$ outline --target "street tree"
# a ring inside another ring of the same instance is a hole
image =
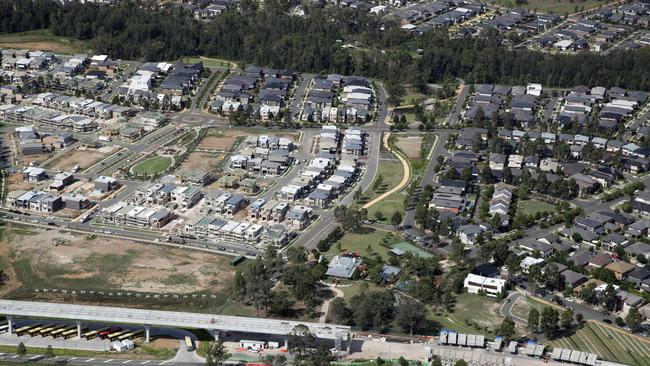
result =
[[[636,331],[644,320],[645,320],[645,317],[641,314],[640,313],[636,307],[634,307],[629,310],[628,314],[625,319],[626,324],[629,326],[632,331]]]
[[[48,345],[45,352],[45,357],[48,358],[52,358],[56,357],[55,353],[51,345]]]
[[[539,326],[539,318],[540,316],[538,311],[536,308],[532,308],[529,310],[527,326],[531,331],[536,331]]]
[[[208,348],[206,359],[206,366],[216,366],[221,364],[230,358],[230,355],[226,349],[222,341],[215,342],[210,342]]]
[[[23,357],[27,352],[26,346],[25,346],[23,342],[21,342],[17,345],[17,349],[16,352],[18,356]]]
[[[399,211],[395,211],[391,217],[391,224],[395,226],[396,228],[402,221],[402,215]]]

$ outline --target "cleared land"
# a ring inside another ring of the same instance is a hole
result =
[[[197,149],[212,150],[222,152],[228,152],[233,149],[238,141],[247,136],[268,134],[268,132],[256,132],[236,130],[231,130],[224,132],[223,131],[211,130],[200,142],[197,147]],[[298,133],[287,133],[283,134],[273,134],[274,136],[291,138],[290,139],[297,143],[298,137]]]
[[[403,152],[404,152],[409,159],[420,159],[420,151],[423,139],[422,136],[408,136],[406,137],[401,137],[397,138],[396,142],[396,146]]]
[[[36,50],[44,50],[53,51],[57,53],[72,54],[82,52],[89,50],[89,44],[86,42],[66,37],[61,37],[53,35],[49,29],[37,30],[24,32],[0,34],[0,48],[10,48]]]
[[[641,366],[650,365],[650,345],[628,334],[611,329],[606,326],[593,322],[589,322],[570,335],[547,342],[550,346],[573,349],[599,354],[599,358],[628,365]]]
[[[112,153],[115,149],[109,148],[95,149],[80,147],[71,150],[62,152],[57,156],[54,157],[45,164],[43,165],[47,168],[62,170],[69,170],[78,164],[81,170],[83,170],[97,163]]]
[[[517,205],[517,212],[523,214],[530,215],[534,215],[538,212],[555,212],[555,206],[551,204],[534,199],[529,199],[531,200],[519,201]]]
[[[439,326],[465,333],[479,333],[493,336],[497,328],[501,323],[503,319],[499,313],[500,304],[495,298],[465,293],[457,296],[454,308],[452,312],[443,311],[439,312],[431,311],[430,318],[436,322]]]
[[[187,158],[180,166],[177,171],[182,175],[185,174],[189,174],[195,171],[215,172],[219,171],[218,167],[220,163],[224,160],[225,156],[221,154],[210,153],[202,152],[194,152],[189,154]]]
[[[194,63],[203,62],[204,67],[223,67],[236,68],[238,64],[226,60],[218,59],[203,57],[183,57],[182,60],[185,63]]]
[[[515,305],[511,311],[512,314],[519,317],[523,319],[528,319],[528,315],[530,310],[534,308],[538,309],[541,314],[541,310],[548,306],[541,302],[534,299],[530,297],[522,297],[517,300]]]
[[[145,160],[137,164],[132,167],[132,172],[137,175],[153,175],[161,173],[166,169],[173,163],[173,159],[170,157],[157,156]]]
[[[32,229],[28,227],[4,226],[2,230],[2,240],[0,240],[0,269],[4,269],[8,277],[7,282],[2,289],[2,295],[26,297],[33,296],[33,289],[102,290],[120,290],[140,292],[171,293],[209,292],[215,293],[224,289],[230,281],[233,273],[227,258],[202,252],[185,250],[142,244],[115,238],[94,238],[75,235],[57,230]]]
[[[514,0],[500,0],[495,2],[491,2],[504,6],[514,8],[525,8],[532,11],[536,11],[542,13],[552,13],[560,15],[570,14],[599,7],[613,2],[615,1],[585,0],[581,1],[561,0],[527,0],[523,3],[519,3]]]

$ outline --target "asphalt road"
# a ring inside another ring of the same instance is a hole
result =
[[[428,184],[433,184],[435,174],[435,167],[437,163],[437,156],[449,156],[450,152],[444,147],[447,141],[451,130],[440,130],[435,132],[437,138],[428,157],[429,162],[421,180],[412,197],[408,208],[405,212],[404,218],[402,222],[403,225],[407,225],[414,226],[415,214],[415,210],[419,196],[423,189]]]
[[[514,306],[519,299],[525,295],[519,292],[512,292],[504,301],[500,309],[500,314],[504,317],[508,316],[512,318],[515,323],[526,326],[528,321],[511,313]]]

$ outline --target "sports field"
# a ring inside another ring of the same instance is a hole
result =
[[[173,162],[173,159],[170,157],[165,157],[157,156],[145,160],[139,163],[132,167],[132,173],[136,175],[153,175],[161,173],[167,169]]]
[[[599,354],[599,359],[636,366],[650,366],[650,343],[644,341],[624,332],[612,329],[606,325],[593,322],[588,322],[584,326],[568,337],[564,337],[548,342],[550,346],[571,349]]]

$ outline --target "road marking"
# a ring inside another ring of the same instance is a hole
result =
[[[85,361],[86,362],[90,362],[94,360],[95,360],[95,358],[91,358]]]
[[[139,363],[143,365],[149,363],[150,361],[151,360],[146,360],[146,361]]]
[[[106,363],[113,361],[113,359],[109,359],[105,361],[103,362]]]
[[[76,358],[78,357],[73,357],[68,360],[70,361],[78,359]]]
[[[18,356],[20,355],[15,355],[10,358],[14,359],[20,357]]]
[[[131,360],[127,360],[121,363],[123,364],[127,364],[127,363],[131,362]]]

